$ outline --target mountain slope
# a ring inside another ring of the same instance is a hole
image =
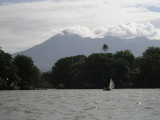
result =
[[[70,56],[79,55],[85,55],[87,56],[93,53],[98,53],[103,52],[102,49],[103,44],[107,44],[109,47],[109,51],[107,52],[111,52],[114,53],[119,50],[123,50],[127,49],[131,50],[134,54],[136,56],[140,56],[142,52],[150,46],[159,46],[160,48],[160,41],[156,40],[150,40],[144,37],[142,37],[131,39],[120,39],[116,37],[108,36],[107,36],[103,38],[92,38],[86,37],[88,38],[83,38],[77,35],[73,34],[66,34],[62,35],[58,34],[59,35],[54,36],[43,43],[35,46],[27,50],[14,54],[13,56],[20,54],[26,55],[32,57],[33,60],[36,66],[42,71],[47,71],[51,69],[54,64],[58,59]]]

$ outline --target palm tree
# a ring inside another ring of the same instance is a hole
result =
[[[106,53],[106,50],[107,52],[109,48],[107,44],[105,44],[102,46],[102,50]]]

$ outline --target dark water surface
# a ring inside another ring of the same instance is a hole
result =
[[[160,89],[115,89],[111,91],[103,91],[99,89],[94,90],[39,90],[21,91],[17,90],[13,91],[0,91],[0,120],[160,120]]]

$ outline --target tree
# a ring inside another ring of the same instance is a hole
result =
[[[91,54],[86,61],[86,69],[87,75],[86,73],[86,78],[88,82],[91,86],[93,88],[102,88],[109,83],[109,81],[112,76],[112,70],[114,62],[114,58],[113,54],[109,53],[106,54],[102,53],[93,53],[95,54]]]
[[[52,87],[51,76],[51,71],[49,71],[41,73],[40,81],[39,86],[41,88],[52,88],[53,86]]]
[[[86,57],[82,55],[63,58],[59,59],[52,68],[51,74],[51,78],[47,75],[46,74],[46,78],[51,82],[54,87],[59,88],[102,88],[109,83],[110,78],[113,78],[116,88],[120,88],[139,87],[143,88],[146,87],[152,87],[150,88],[160,87],[160,48],[151,47],[144,51],[144,52],[142,57],[135,58],[133,54],[132,54],[130,50],[125,50],[117,51],[114,55],[111,53],[96,53],[92,54],[87,57]]]
[[[156,54],[160,54],[160,48],[159,47],[155,47],[151,46],[152,47],[148,47],[143,53],[143,56],[152,55]]]
[[[117,51],[114,55],[116,62],[115,61],[115,66],[114,79],[116,80],[115,82],[117,83],[118,87],[128,87],[132,85],[132,79],[131,74],[134,68],[134,56],[131,52],[130,50],[120,50],[122,51]]]
[[[10,54],[6,53],[2,50],[0,50],[0,88],[3,89],[11,89],[11,86],[10,86],[13,82],[17,82],[18,84],[19,80],[19,76],[18,78],[16,71],[17,73],[17,68],[13,63],[13,59]]]
[[[129,66],[127,67],[133,68],[134,64],[134,57],[133,53],[129,50],[120,50],[122,51],[117,51],[114,55],[116,59],[123,59],[127,61]]]
[[[51,75],[51,79],[52,85],[56,88],[74,88],[74,84],[76,84],[75,80],[79,80],[76,78],[78,77],[77,74],[78,73],[80,68],[78,67],[80,63],[86,59],[87,58],[83,55],[77,55],[79,56],[68,57],[59,59],[52,68]]]
[[[21,89],[31,89],[28,87],[33,86],[31,87],[36,87],[38,83],[39,75],[39,70],[33,63],[32,59],[29,57],[22,55],[17,55],[14,59],[14,63],[17,67],[18,69],[18,73],[17,73],[18,75],[21,79],[22,80],[20,84]]]
[[[129,66],[128,68],[129,64],[125,59],[117,59],[116,57],[114,66],[113,77],[112,78],[114,79],[114,83],[115,83],[117,88],[128,87],[130,82],[128,76],[129,78],[129,73],[130,69]]]
[[[136,85],[139,87],[143,87],[152,88],[156,87],[156,88],[160,87],[160,48],[156,47],[152,47],[154,46],[147,48],[145,52],[143,53],[143,57],[139,58],[138,62],[139,72],[136,82]]]
[[[107,52],[109,48],[107,44],[103,44],[102,49],[106,54],[106,50]]]

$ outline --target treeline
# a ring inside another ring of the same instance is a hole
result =
[[[0,50],[0,69],[1,67],[0,76],[0,89],[13,89],[17,88],[21,89],[42,88],[49,88],[47,87],[54,88],[72,89],[95,88],[103,88],[104,86],[108,86],[110,78],[112,78],[115,84],[116,88],[160,88],[160,47],[150,47],[144,51],[142,57],[136,57],[128,50],[117,51],[115,54],[111,53],[106,53],[109,47],[104,45],[102,49],[103,49],[105,53],[94,53],[88,56],[80,55],[62,58],[57,61],[49,72],[41,73],[37,67],[34,64],[31,58],[23,55],[18,55],[14,58],[11,57],[11,55]]]
[[[110,78],[111,79],[112,78],[115,84],[116,88],[159,88],[160,86],[160,48],[158,47],[149,47],[148,49],[144,51],[142,56],[140,57],[134,57],[134,55],[128,50],[117,51],[115,54],[110,53],[96,53],[92,54],[87,57],[83,55],[74,56],[70,57],[63,58],[58,60],[52,68],[51,72],[47,74],[49,75],[48,80],[55,88],[103,88],[104,86],[108,86]],[[102,49],[106,52],[108,50],[108,46],[104,46]]]
[[[20,89],[24,90],[23,89],[27,90],[46,86],[43,78],[42,75],[39,70],[34,64],[31,58],[23,55],[17,55],[14,59],[10,54],[3,52],[5,51],[0,50],[0,89]],[[48,88],[48,83],[47,86]]]

